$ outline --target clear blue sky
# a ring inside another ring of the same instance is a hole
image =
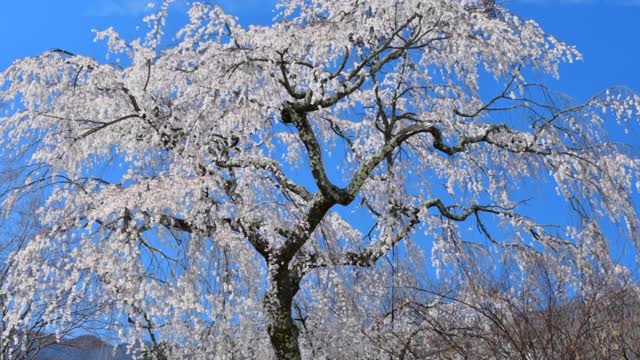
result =
[[[523,17],[535,19],[548,31],[562,40],[576,45],[584,54],[585,62],[561,67],[561,80],[552,87],[581,99],[603,88],[613,85],[626,85],[640,92],[640,0],[503,0],[504,4]],[[103,45],[93,43],[92,29],[103,29],[111,25],[123,33],[132,36],[144,34],[144,25],[136,32],[136,26],[141,24],[140,20],[146,9],[147,0],[5,0],[0,3],[0,69],[5,69],[14,59],[35,55],[52,48],[63,48],[70,51],[101,57],[105,49]],[[269,22],[273,14],[271,10],[275,0],[217,0],[226,9],[239,16],[243,23]],[[185,5],[178,5],[177,13],[185,9]]]
[[[584,56],[584,61],[561,67],[561,80],[551,81],[550,86],[579,100],[583,100],[606,87],[617,85],[626,85],[640,93],[640,0],[499,0],[522,17],[536,20],[549,32],[561,40],[577,46]],[[129,38],[143,36],[146,29],[144,24],[140,21],[146,10],[147,0],[0,0],[0,69],[4,69],[14,60],[22,57],[36,55],[52,48],[60,48],[102,59],[106,48],[103,44],[94,44],[91,29],[101,30],[111,26]],[[243,24],[257,23],[268,23],[273,15],[272,8],[276,0],[208,0],[220,3],[225,9],[238,16]],[[186,6],[178,0],[169,25],[184,22]],[[626,141],[638,145],[640,139],[633,138]]]

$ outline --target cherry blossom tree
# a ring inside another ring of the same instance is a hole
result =
[[[541,260],[575,291],[587,291],[592,277],[628,278],[627,268],[611,259],[606,228],[618,225],[620,238],[637,247],[640,231],[634,202],[640,159],[634,148],[619,141],[621,130],[634,131],[640,107],[640,98],[625,87],[608,89],[579,104],[558,94],[534,79],[557,77],[559,64],[580,59],[579,51],[545,33],[534,21],[521,19],[493,1],[429,0],[280,0],[273,24],[245,26],[213,4],[193,3],[188,21],[168,47],[163,39],[170,1],[145,19],[150,28],[146,37],[129,41],[112,29],[96,32],[96,39],[107,41],[115,65],[59,49],[16,61],[1,74],[0,101],[5,109],[0,126],[3,155],[21,156],[22,182],[3,198],[8,215],[26,192],[43,191],[48,200],[36,213],[43,229],[17,252],[2,291],[11,290],[15,304],[35,296],[41,300],[65,292],[65,306],[46,309],[50,325],[60,328],[74,320],[70,308],[82,301],[93,302],[132,349],[144,343],[157,358],[265,358],[272,352],[277,359],[378,357],[364,328],[387,332],[388,323],[371,318],[391,303],[391,318],[395,317],[394,299],[411,296],[395,285],[423,282],[415,269],[429,265],[441,279],[472,289],[480,283],[480,274],[506,259],[516,264],[512,277],[526,277],[529,269]],[[578,219],[574,224],[547,225],[526,210],[526,202],[541,190]],[[330,355],[331,347],[340,344],[354,352]],[[394,254],[392,278],[382,269]],[[520,288],[515,284],[511,292],[516,298]]]

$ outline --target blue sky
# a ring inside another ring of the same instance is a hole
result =
[[[584,61],[562,66],[560,81],[545,79],[552,88],[581,100],[609,86],[626,85],[640,93],[640,0],[499,0],[522,17],[535,19],[549,32],[561,40],[577,46],[584,56]],[[129,38],[145,35],[146,27],[140,20],[148,10],[148,0],[0,0],[0,69],[4,69],[13,61],[22,57],[36,55],[52,48],[60,48],[102,59],[106,49],[106,45],[94,43],[92,29],[101,30],[111,26]],[[210,0],[219,3],[227,10],[238,16],[243,24],[271,22],[275,0]],[[168,25],[174,27],[186,20],[184,0],[177,0]],[[627,139],[636,145],[639,139]]]
[[[581,100],[609,86],[625,85],[640,93],[640,0],[500,0],[509,8],[522,17],[536,20],[549,32],[561,40],[577,46],[584,56],[584,61],[561,67],[561,79],[548,83],[552,88]],[[106,49],[104,44],[94,44],[92,29],[101,30],[111,26],[129,38],[144,36],[146,26],[140,21],[147,10],[147,0],[5,0],[0,2],[0,69],[4,69],[13,61],[22,57],[36,55],[52,48],[60,48],[102,59]],[[273,15],[272,8],[276,0],[221,0],[221,5],[227,10],[238,16],[243,24],[257,23],[268,23]],[[169,22],[170,26],[184,20],[186,5],[176,5]],[[639,139],[635,138],[626,140],[638,146]]]
[[[640,0],[503,0],[504,4],[523,17],[535,19],[550,33],[562,40],[575,45],[583,52],[585,60],[579,63],[562,67],[560,80],[551,86],[580,100],[610,85],[626,85],[640,92],[640,71],[638,67],[640,56]],[[5,0],[0,3],[0,69],[4,69],[17,58],[35,55],[52,48],[63,48],[70,51],[101,57],[106,47],[93,43],[92,29],[102,29],[112,26],[123,33],[133,37],[144,33],[144,25],[135,31],[146,10],[147,0]],[[272,5],[275,0],[221,0],[221,6],[237,15],[244,24],[256,22],[267,23],[272,17]]]

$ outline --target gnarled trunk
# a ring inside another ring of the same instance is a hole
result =
[[[279,269],[270,267],[269,272],[269,276],[270,286],[265,295],[263,304],[267,323],[267,329],[270,336],[271,343],[278,360],[301,360],[301,354],[298,342],[298,330],[294,323],[291,316],[292,302],[295,295],[299,289],[299,284],[300,280],[294,277],[288,269]]]

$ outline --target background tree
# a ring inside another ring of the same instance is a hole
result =
[[[14,294],[10,291],[0,294],[0,357],[4,359],[33,359],[41,349],[55,342],[55,337],[46,331],[47,324],[45,314],[45,309],[38,301],[30,300],[23,304],[16,304],[12,299]],[[2,265],[0,269],[0,285],[4,285],[12,266],[11,253],[20,250],[37,230],[29,217],[14,215],[12,220],[14,220],[11,227],[3,223],[3,235],[0,239],[0,253],[2,257]]]
[[[60,338],[80,328],[88,331],[92,328],[88,323],[98,311],[94,304],[81,301],[71,304],[66,304],[67,292],[61,291],[43,299],[37,295],[31,297],[16,293],[20,289],[7,285],[8,278],[13,271],[16,263],[13,256],[21,251],[38,232],[43,230],[40,226],[34,213],[41,204],[42,197],[36,191],[31,194],[23,193],[24,198],[20,207],[14,207],[10,215],[0,223],[0,286],[4,290],[0,294],[0,359],[37,359],[42,350],[57,343]],[[0,192],[12,187],[15,173],[11,171],[0,171],[0,181],[3,185]],[[62,323],[58,323],[51,309],[66,307],[69,314],[69,321]],[[52,332],[54,323],[57,328],[56,333]]]
[[[416,270],[429,261],[448,284],[460,284],[466,293],[484,285],[482,275],[509,259],[515,263],[513,278],[524,277],[541,258],[554,278],[563,278],[567,292],[589,292],[596,274],[611,283],[630,278],[627,269],[612,260],[603,226],[620,225],[621,237],[635,246],[640,238],[634,199],[639,164],[636,150],[605,135],[617,123],[624,130],[635,128],[640,98],[624,88],[609,89],[578,105],[527,79],[539,73],[557,76],[559,63],[581,58],[577,50],[544,33],[534,21],[522,20],[494,2],[447,0],[282,0],[273,25],[243,27],[218,7],[196,2],[189,11],[190,22],[176,34],[177,43],[165,48],[161,42],[169,1],[146,20],[152,28],[145,38],[126,42],[112,28],[97,33],[123,65],[101,63],[60,49],[17,61],[2,73],[1,100],[8,110],[0,122],[4,154],[25,153],[24,182],[6,197],[4,207],[10,212],[21,193],[43,187],[48,200],[37,212],[43,229],[12,257],[16,260],[3,291],[14,291],[14,301],[65,292],[65,306],[46,310],[60,325],[73,320],[69,307],[86,300],[100,305],[102,315],[133,347],[148,340],[164,357],[255,358],[271,346],[277,359],[347,356],[345,352],[330,355],[331,349],[351,349],[351,358],[383,356],[363,328],[393,335],[398,300],[417,296],[396,285],[416,287],[427,280]],[[547,226],[524,208],[532,185],[539,181],[580,220],[576,225]],[[416,241],[423,232],[433,247],[430,261]],[[373,314],[389,314],[391,321],[375,324]],[[523,293],[522,283],[514,283],[512,293]]]
[[[567,292],[567,285],[563,279],[554,278],[543,261],[531,264],[528,279],[513,283],[508,274],[514,270],[506,264],[497,276],[485,277],[483,283],[461,289],[404,287],[399,288],[413,294],[398,299],[393,322],[390,312],[376,317],[376,325],[365,329],[383,358],[396,359],[590,359],[607,358],[634,359],[638,357],[639,304],[638,289],[634,284],[612,283],[595,280],[592,288],[578,295]],[[514,286],[522,289],[514,293]]]

